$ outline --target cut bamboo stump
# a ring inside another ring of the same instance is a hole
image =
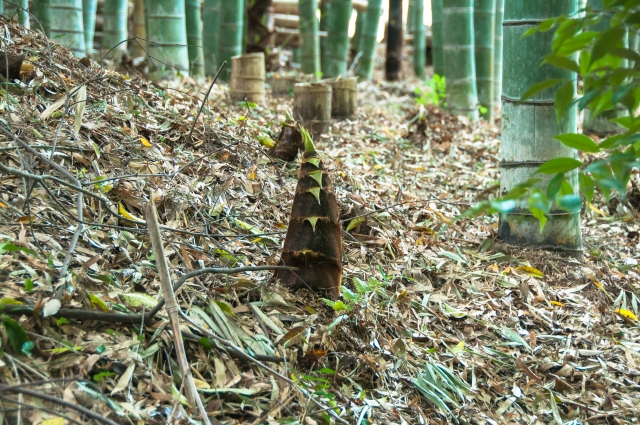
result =
[[[294,85],[294,119],[304,124],[309,130],[312,136],[315,137],[328,132],[330,123],[331,115],[332,90],[330,86],[320,83],[299,83]]]
[[[259,104],[265,104],[265,62],[264,53],[260,52],[241,55],[232,57],[232,64],[230,89],[231,99],[235,101],[240,101],[247,100]]]
[[[346,78],[330,79],[321,81],[331,87],[332,91],[331,108],[331,117],[343,119],[351,117],[355,114],[357,107],[357,77],[350,77]]]
[[[275,76],[271,84],[273,96],[292,96],[294,89],[294,85],[303,81],[300,76],[290,75],[286,76]]]

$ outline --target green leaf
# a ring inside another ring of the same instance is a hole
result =
[[[561,196],[556,201],[559,207],[564,210],[574,213],[580,211],[582,206],[582,201],[579,196],[574,194],[569,195]]]
[[[20,353],[22,351],[23,345],[29,341],[26,332],[18,322],[6,315],[2,315],[2,319],[8,339],[11,345],[16,353]]]
[[[554,138],[560,141],[564,145],[568,147],[576,149],[580,151],[594,153],[601,151],[599,147],[591,138],[582,134],[577,134],[569,133],[556,136]]]
[[[520,102],[523,102],[531,98],[537,94],[542,91],[553,87],[562,82],[562,80],[558,79],[549,79],[533,85],[524,93],[520,99]]]
[[[573,99],[575,92],[575,80],[565,82],[556,92],[555,97],[555,107],[557,122],[559,123],[569,107],[573,101]]]
[[[198,341],[200,345],[209,350],[211,350],[212,349],[212,345],[210,340],[208,338],[204,337],[203,337],[198,340]]]
[[[301,125],[299,127],[300,132],[302,136],[304,145],[305,153],[310,154],[312,154],[317,153],[316,149],[314,145],[311,137],[307,129]]]
[[[595,183],[594,178],[582,172],[579,175],[580,192],[584,195],[586,200],[590,203],[593,199],[595,188]]]
[[[94,375],[92,379],[96,382],[100,382],[106,378],[109,377],[114,376],[117,374],[114,372],[107,371],[103,371],[99,373],[95,375]]]
[[[322,189],[322,185],[323,171],[321,170],[317,170],[308,174],[308,176],[314,179],[319,185]]]
[[[599,59],[603,57],[613,49],[617,47],[621,43],[623,38],[626,34],[626,29],[621,26],[615,26],[600,34],[596,40],[591,51],[591,60],[590,65],[592,65]]]
[[[559,192],[561,188],[562,184],[564,180],[564,173],[559,173],[553,177],[547,185],[546,194],[547,199],[553,199]]]
[[[583,163],[576,159],[568,157],[563,157],[559,158],[555,158],[548,161],[541,165],[536,172],[537,173],[551,174],[564,173],[570,171],[579,167],[583,165]]]
[[[312,189],[308,189],[308,192],[313,194],[317,200],[319,204],[321,203],[320,198],[320,188],[310,188]]]
[[[549,64],[561,69],[565,69],[574,72],[579,73],[579,68],[578,63],[574,60],[564,56],[554,55],[550,55],[544,56],[544,60],[541,65],[545,64]]]
[[[231,308],[227,303],[221,301],[217,301],[217,299],[215,302],[222,311],[230,315],[230,316],[234,316],[234,314]]]

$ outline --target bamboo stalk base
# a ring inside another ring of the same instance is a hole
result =
[[[350,77],[346,78],[342,78],[325,80],[322,82],[328,85],[332,88],[331,116],[335,118],[347,118],[351,117],[355,114],[357,107],[357,77]]]
[[[313,138],[329,131],[331,115],[332,90],[330,86],[320,83],[300,83],[294,85],[294,118],[308,128]]]
[[[231,99],[235,101],[240,101],[247,100],[259,104],[265,104],[266,99],[265,90],[265,64],[264,53],[260,52],[236,56],[232,58],[232,64],[230,89]]]

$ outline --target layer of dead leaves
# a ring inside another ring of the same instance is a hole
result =
[[[498,193],[499,135],[495,127],[450,116],[431,106],[417,122],[413,89],[419,81],[362,84],[357,117],[332,124],[331,134],[315,141],[332,173],[345,227],[344,287],[341,299],[322,301],[308,291],[293,293],[262,272],[203,276],[193,279],[177,294],[186,313],[195,321],[249,353],[280,358],[269,365],[288,376],[349,423],[417,424],[431,421],[471,423],[637,423],[640,391],[638,312],[638,224],[633,205],[596,203],[582,213],[586,257],[581,263],[555,254],[503,246],[496,238],[496,216],[456,222],[455,217],[475,202]],[[226,85],[216,85],[190,140],[188,135],[207,86],[189,79],[159,85],[111,71],[93,62],[80,63],[66,50],[54,44],[49,51],[40,35],[3,22],[2,49],[24,56],[36,69],[32,80],[7,87],[0,96],[1,124],[48,158],[56,139],[55,162],[80,178],[86,190],[107,198],[116,218],[99,200],[86,195],[83,207],[85,228],[74,251],[67,278],[59,276],[77,222],[76,191],[51,181],[45,186],[14,175],[0,174],[0,287],[3,304],[30,304],[42,314],[58,288],[63,288],[62,308],[135,312],[148,311],[159,300],[159,283],[142,214],[142,203],[151,198],[157,203],[164,236],[174,281],[187,272],[204,267],[277,264],[286,228],[298,165],[272,159],[257,139],[273,138],[292,103],[290,98],[271,98],[264,107],[230,103]],[[4,325],[0,369],[2,383],[15,385],[75,376],[86,381],[52,381],[34,388],[101,413],[118,423],[165,423],[169,420],[191,421],[192,411],[180,394],[180,377],[166,320],[153,327],[23,316],[15,317],[34,346],[15,351]],[[214,423],[321,423],[329,418],[292,387],[250,363],[239,361],[198,338],[186,342],[192,370]],[[82,417],[68,409],[25,396],[21,399],[0,393],[4,413],[35,424],[56,417],[56,410],[80,421]],[[46,164],[0,135],[0,163],[31,173],[59,175]],[[184,324],[184,331],[198,336],[198,330]]]

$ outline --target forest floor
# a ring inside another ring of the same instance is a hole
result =
[[[212,424],[306,423],[395,424],[443,423],[506,424],[559,423],[637,423],[640,406],[639,258],[638,193],[634,187],[627,202],[598,200],[583,212],[584,259],[580,261],[549,252],[506,246],[497,239],[497,217],[455,218],[477,201],[498,194],[499,128],[449,115],[434,106],[418,107],[414,90],[421,82],[411,81],[360,83],[357,115],[352,119],[332,122],[330,133],[314,140],[334,183],[343,225],[344,266],[342,303],[327,303],[309,290],[293,291],[274,280],[269,270],[193,276],[175,295],[189,320],[180,322],[190,368]],[[299,163],[276,160],[257,139],[276,138],[293,99],[268,97],[267,105],[251,107],[229,101],[228,86],[215,85],[198,121],[193,123],[209,85],[185,79],[168,87],[111,71],[91,62],[87,68],[61,46],[50,47],[38,33],[2,23],[5,50],[23,56],[35,67],[30,81],[7,86],[0,96],[0,301],[3,311],[0,408],[6,422],[19,415],[24,423],[53,425],[61,414],[65,423],[200,423],[198,409],[187,405],[172,332],[164,309],[145,325],[142,317],[163,297],[142,206],[147,198],[156,201],[172,281],[203,268],[270,266],[278,263],[290,213]],[[93,419],[82,408],[98,413]]]

